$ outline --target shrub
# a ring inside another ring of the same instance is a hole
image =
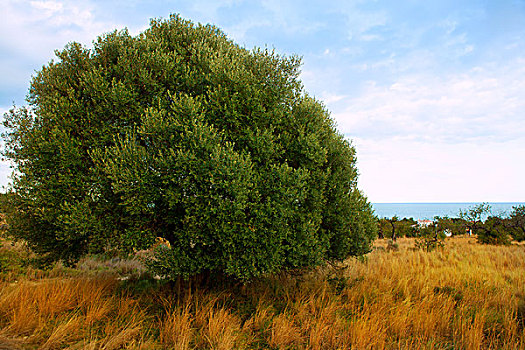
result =
[[[380,238],[390,238],[394,240],[399,237],[416,237],[418,233],[418,225],[417,221],[412,218],[404,218],[400,220],[397,216],[390,218],[385,218],[379,219],[377,223],[378,227],[378,231]]]
[[[483,227],[483,219],[489,215],[491,211],[491,206],[487,203],[481,203],[460,211],[459,215],[463,222],[466,226],[466,228],[470,234],[478,234]]]
[[[525,240],[525,205],[521,205],[513,207],[512,211],[506,221],[506,224],[509,230],[509,232],[513,239],[517,241],[521,241]]]
[[[454,236],[458,235],[462,235],[468,232],[468,228],[467,223],[464,219],[458,218],[450,218],[446,217],[435,217],[435,221],[437,224],[439,232],[445,233],[445,231]]]
[[[173,15],[169,20],[153,20],[146,31],[133,38],[125,29],[98,37],[92,50],[73,42],[57,53],[58,61],[49,63],[32,80],[27,107],[15,108],[5,115],[5,156],[17,164],[10,198],[9,235],[27,240],[35,250],[52,259],[74,260],[86,252],[96,253],[113,249],[128,251],[149,247],[159,236],[170,242],[170,248],[160,248],[151,264],[158,272],[170,277],[219,272],[244,280],[269,272],[319,265],[327,260],[339,260],[368,252],[376,229],[371,205],[356,187],[357,177],[355,150],[336,130],[333,122],[323,105],[305,93],[298,78],[300,61],[297,57],[283,57],[266,50],[247,50],[229,41],[221,31],[210,25],[197,25]]]
[[[424,250],[428,252],[435,250],[437,248],[443,248],[444,244],[443,241],[445,237],[444,228],[439,226],[437,219],[431,225],[424,227],[420,228],[418,236],[415,241],[415,248]]]
[[[505,224],[505,220],[499,217],[491,216],[485,221],[483,225],[479,228],[477,238],[478,242],[485,244],[504,245],[510,244],[510,239],[507,228]]]
[[[436,249],[437,248],[442,248],[444,247],[443,238],[440,237],[436,235],[423,235],[415,239],[415,248],[430,252]]]

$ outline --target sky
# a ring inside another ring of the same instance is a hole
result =
[[[306,92],[324,103],[337,124],[339,132],[349,139],[357,150],[357,165],[360,174],[359,187],[372,202],[524,202],[525,196],[525,1],[501,0],[497,1],[427,0],[372,1],[354,0],[341,1],[275,0],[238,1],[234,0],[152,1],[130,0],[123,1],[71,0],[0,0],[0,110],[1,116],[14,105],[23,106],[31,77],[54,57],[54,52],[73,40],[89,47],[99,34],[127,27],[134,36],[146,29],[151,18],[168,18],[172,12],[195,22],[215,24],[238,44],[247,48],[266,47],[285,55],[300,55],[303,63],[301,77]],[[0,186],[6,186],[11,170],[4,160],[0,165]]]

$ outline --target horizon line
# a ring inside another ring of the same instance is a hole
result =
[[[450,201],[452,202],[441,201],[429,202],[431,201],[413,202],[374,202],[370,201],[370,203],[375,204],[475,204],[479,203],[479,204],[483,203],[496,204],[521,204],[521,203],[525,204],[525,201],[464,201],[460,202]]]

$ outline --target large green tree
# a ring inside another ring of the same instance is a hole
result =
[[[169,20],[153,20],[146,31],[134,37],[125,30],[99,36],[91,50],[73,42],[57,54],[58,59],[43,67],[33,78],[27,100],[28,106],[11,110],[5,117],[5,156],[16,164],[10,199],[9,231],[12,236],[27,240],[35,250],[53,259],[74,260],[86,252],[122,251],[149,247],[158,236],[169,240],[170,248],[159,249],[153,265],[166,276],[188,276],[204,272],[220,272],[245,280],[264,273],[318,265],[327,260],[340,260],[369,251],[376,227],[371,206],[356,186],[355,150],[337,130],[324,105],[305,94],[299,78],[300,61],[296,56],[284,57],[267,50],[248,50],[235,44],[214,26],[197,25],[173,15]]]

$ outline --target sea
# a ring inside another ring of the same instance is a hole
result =
[[[465,202],[463,203],[372,203],[376,215],[380,218],[390,218],[396,215],[399,219],[406,218],[412,218],[416,220],[431,220],[437,216],[443,217],[447,216],[451,218],[459,216],[460,209],[463,211],[481,203],[471,202]],[[525,202],[488,202],[491,208],[491,214],[496,215],[501,215],[505,216],[512,211],[513,206],[525,205]]]

